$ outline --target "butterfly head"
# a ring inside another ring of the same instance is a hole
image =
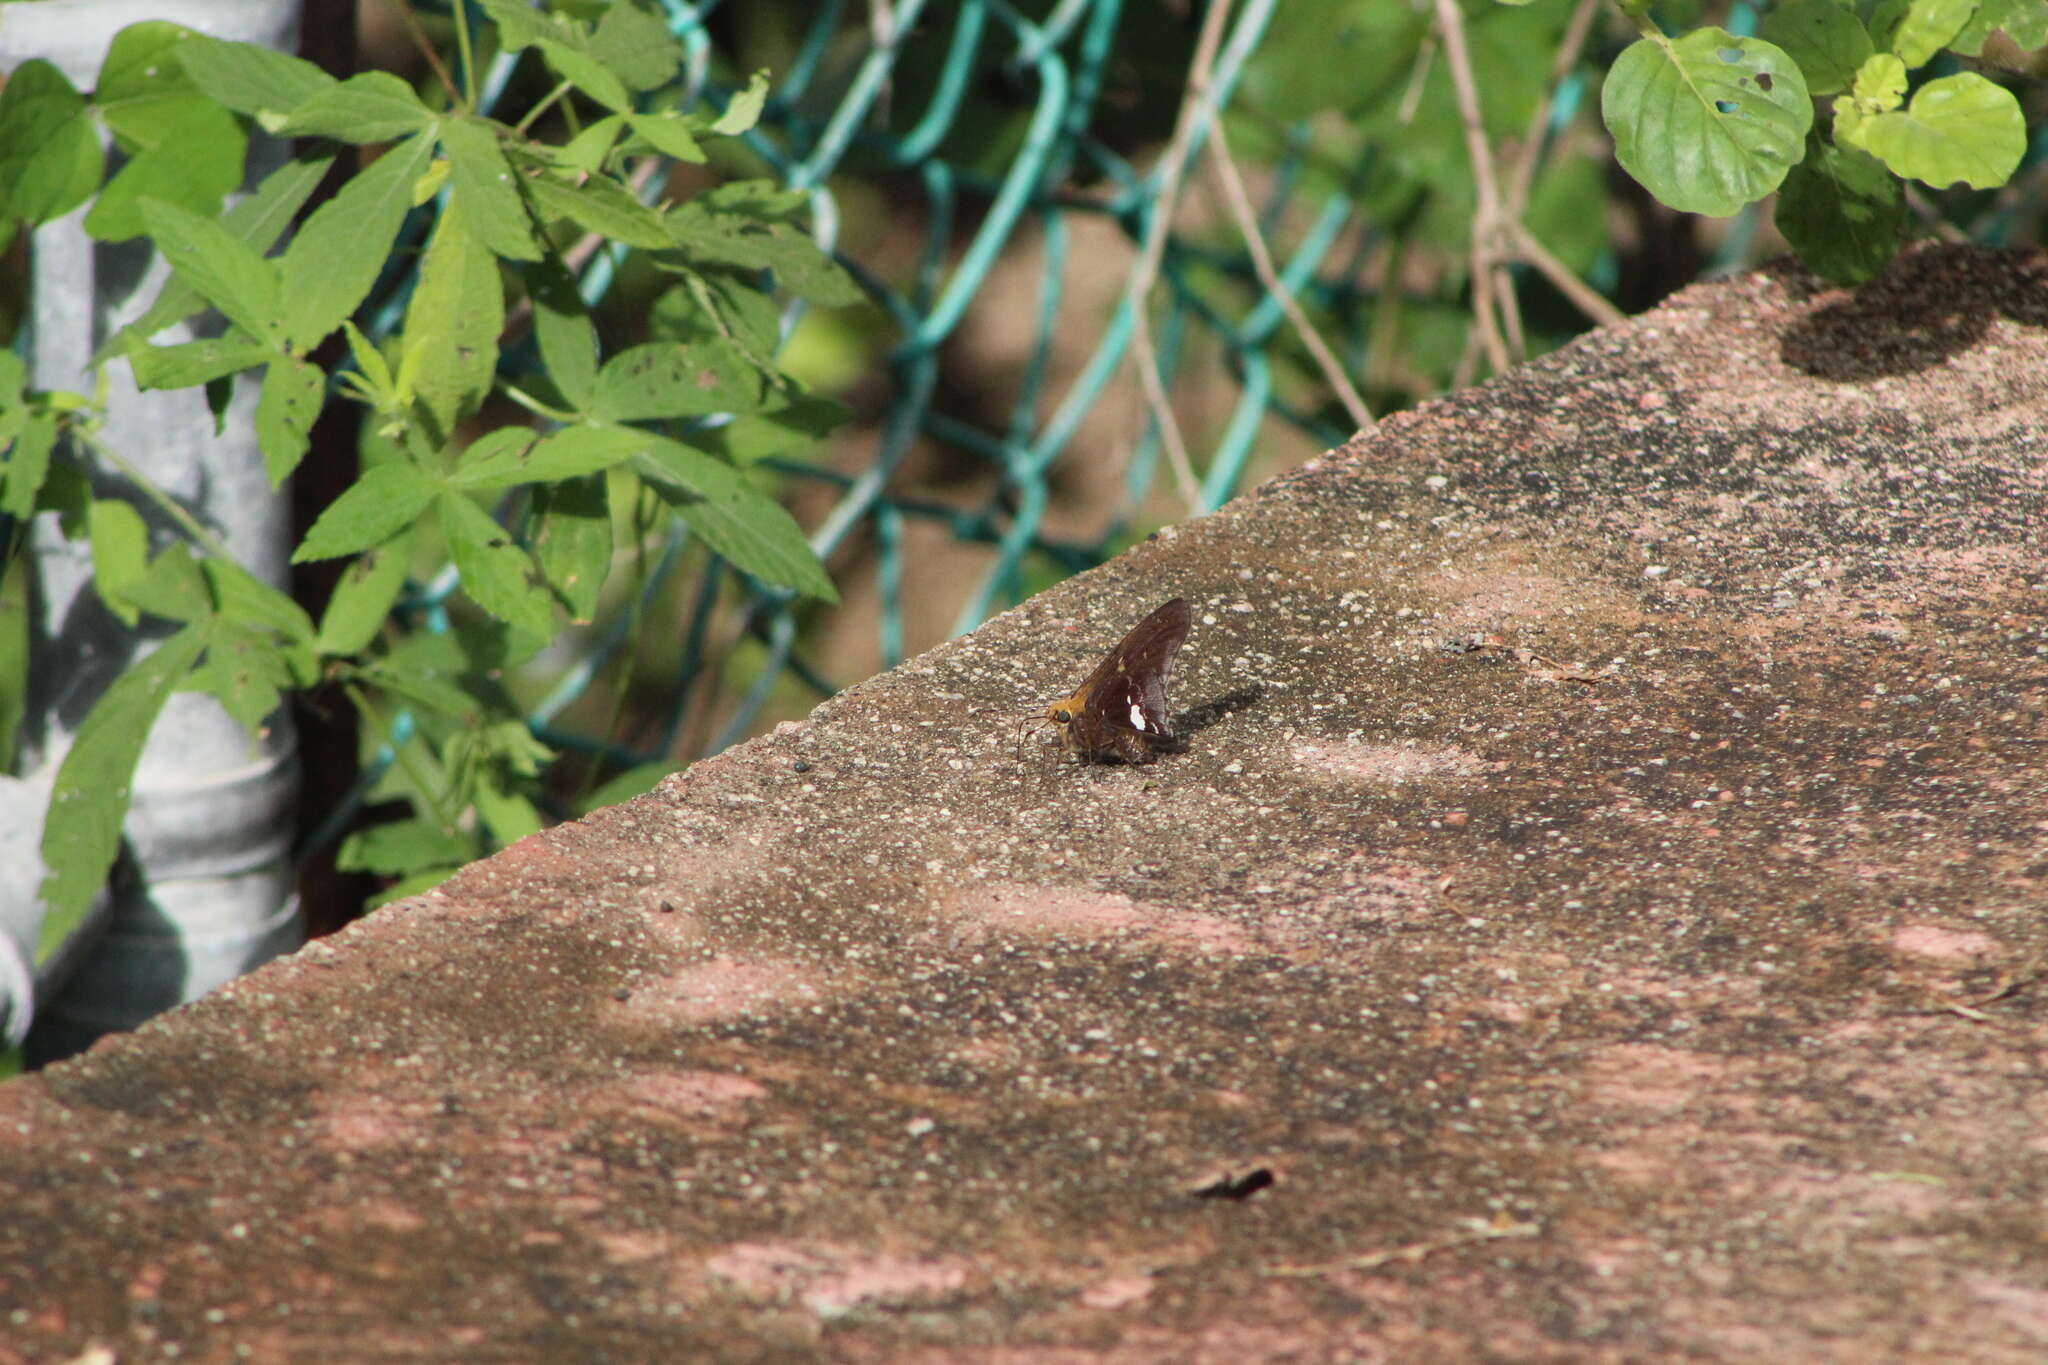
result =
[[[1084,686],[1073,694],[1051,704],[1036,718],[1052,723],[1064,737],[1070,735],[1075,721],[1085,714],[1090,700],[1090,687]]]
[[[1087,705],[1089,689],[1084,687],[1073,695],[1051,704],[1044,710],[1042,718],[1062,728],[1071,725],[1075,718],[1084,712]]]

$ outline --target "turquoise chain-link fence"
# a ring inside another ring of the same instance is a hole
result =
[[[1218,506],[1240,487],[1269,417],[1300,429],[1305,450],[1341,442],[1355,426],[1333,402],[1287,397],[1275,371],[1300,364],[1278,297],[1260,284],[1244,248],[1164,234],[1146,299],[1130,284],[1169,200],[1161,184],[1181,181],[1210,136],[1201,119],[1171,139],[1189,59],[1202,47],[1201,16],[1154,10],[1135,18],[1119,0],[1065,0],[1034,16],[1000,0],[771,8],[805,17],[783,32],[721,33],[719,7],[664,0],[663,9],[689,57],[681,107],[722,107],[746,73],[719,45],[766,47],[774,90],[748,145],[765,173],[808,196],[814,231],[878,305],[886,337],[862,336],[888,386],[858,435],[867,448],[856,463],[772,457],[765,463],[793,482],[819,555],[832,563],[856,543],[872,583],[878,661],[889,666],[905,655],[904,593],[918,572],[906,549],[906,530],[921,520],[986,553],[953,625],[963,631],[1039,584],[1099,562],[1130,537],[1163,468],[1159,413],[1132,425],[1114,501],[1087,534],[1058,534],[1047,526],[1063,458],[1071,458],[1084,419],[1129,377],[1142,309],[1149,307],[1156,371],[1170,388],[1193,350],[1236,387],[1226,415],[1202,428],[1163,519]],[[705,553],[690,553],[687,527],[662,528],[634,593],[580,633],[528,717],[539,738],[611,771],[718,750],[757,727],[785,679],[820,697],[846,684],[806,652],[799,602]],[[1265,167],[1264,229],[1304,223],[1275,269],[1358,360],[1364,352],[1360,278],[1368,247],[1356,228],[1358,167],[1302,209],[1314,141],[1300,125],[1282,131]],[[942,353],[976,307],[1029,310],[1029,336],[1005,412],[948,401]],[[660,715],[639,715],[632,744],[571,724],[583,699],[631,652],[655,609],[680,614],[679,646],[652,686]],[[1278,8],[1275,0],[1248,0],[1210,28],[1209,101],[1228,107]],[[913,449],[954,461],[951,486],[976,485],[973,499],[926,496],[897,478]],[[887,236],[888,269],[844,249],[849,185],[871,219],[878,185],[888,201],[868,233]],[[596,308],[631,280],[631,252],[612,247],[585,261],[579,282]],[[444,629],[453,571],[409,594],[400,607],[419,628]],[[1106,223],[1130,246],[1119,260],[1075,247],[1078,218]],[[409,281],[396,278],[366,331],[381,337],[401,324]],[[1035,281],[991,287],[999,262],[1025,248],[1035,256]],[[518,54],[499,58],[486,83],[486,111],[517,86]],[[734,638],[751,641],[749,677],[719,665]],[[1072,316],[1075,280],[1104,305],[1093,317]],[[364,773],[357,795],[371,791],[392,759],[387,750]],[[347,801],[309,844],[333,838],[356,803]],[[801,301],[782,316],[786,342],[805,322]],[[1134,69],[1134,39],[1161,69]],[[735,694],[710,707],[704,693],[722,684]],[[716,718],[688,733],[686,714]]]
[[[920,528],[980,550],[964,593],[948,559],[951,628],[963,631],[1037,586],[1100,561],[1153,521],[1214,509],[1242,487],[1267,445],[1302,454],[1344,441],[1365,417],[1350,381],[1385,408],[1476,377],[1509,352],[1476,340],[1470,231],[1477,200],[1466,121],[1439,42],[1443,9],[1422,3],[1213,0],[1207,5],[1075,0],[718,5],[660,1],[689,58],[681,106],[720,108],[757,65],[769,69],[773,93],[747,143],[757,164],[720,171],[770,177],[808,196],[814,233],[865,288],[876,309],[854,334],[861,416],[824,459],[772,456],[821,556],[841,574],[856,560],[871,597],[875,663],[894,665],[907,651],[906,594],[918,587]],[[636,590],[578,636],[529,712],[535,734],[606,772],[716,752],[795,703],[854,680],[815,653],[817,610],[722,563],[673,522],[653,535]],[[1580,291],[1516,262],[1487,293],[1517,358],[1557,343],[1612,310],[1597,295],[1629,292],[1610,233],[1609,151],[1588,95],[1589,79],[1631,36],[1589,0],[1510,6],[1473,2],[1455,7],[1510,211]],[[659,678],[642,681],[630,737],[585,704],[642,644],[650,615],[672,622]],[[994,313],[1010,340],[1005,374],[961,377],[947,350]],[[1702,240],[1697,269],[1748,264],[1766,222],[1754,206]],[[632,253],[611,248],[581,264],[581,289],[594,306],[631,287]],[[1137,413],[1111,457],[1079,435],[1111,403]],[[1060,491],[1084,459],[1101,516],[1058,518]],[[419,591],[405,608],[431,625],[456,584],[449,576]],[[784,342],[801,350],[809,333],[802,302],[783,313]],[[947,468],[943,497],[905,471],[936,459]],[[518,57],[491,69],[490,101],[516,86]],[[1202,410],[1182,437],[1171,415],[1193,390]],[[1667,277],[1636,289],[1637,304],[1683,280]],[[1754,28],[1758,11],[1738,5],[1728,23]],[[383,317],[393,327],[402,313],[402,281]]]

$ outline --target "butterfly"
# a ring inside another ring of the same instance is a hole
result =
[[[1150,763],[1159,749],[1170,747],[1175,741],[1167,718],[1165,688],[1176,655],[1186,638],[1192,621],[1186,599],[1177,597],[1160,606],[1136,625],[1073,694],[1048,706],[1038,718],[1055,724],[1065,749],[1086,764],[1114,757],[1131,764]]]

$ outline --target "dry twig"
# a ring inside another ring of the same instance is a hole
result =
[[[1340,1272],[1378,1269],[1394,1262],[1417,1263],[1434,1253],[1488,1241],[1532,1237],[1540,1235],[1541,1225],[1532,1221],[1515,1221],[1501,1215],[1489,1221],[1468,1218],[1466,1231],[1332,1262],[1304,1265],[1284,1265],[1267,1267],[1263,1273],[1272,1277],[1311,1277]]]
[[[1192,140],[1201,124],[1199,115],[1207,100],[1207,88],[1231,5],[1225,0],[1215,0],[1205,14],[1174,132],[1162,159],[1160,184],[1138,267],[1127,284],[1125,303],[1132,310],[1134,329],[1134,356],[1144,392],[1182,496],[1191,511],[1201,511],[1202,494],[1161,378],[1145,304],[1162,265],[1165,242],[1178,202],[1182,177]]]
[[[1376,425],[1369,408],[1345,374],[1341,365],[1320,336],[1277,271],[1260,229],[1246,187],[1229,149],[1222,122],[1204,100],[1211,120],[1212,157],[1210,165],[1236,222],[1262,286],[1274,295],[1326,380],[1342,402],[1355,429],[1364,431]]]

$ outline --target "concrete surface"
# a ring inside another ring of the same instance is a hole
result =
[[[632,802],[540,836],[85,1057],[0,1088],[0,1360],[1693,1361],[2041,1361],[2048,1341],[2048,255],[1919,250],[1859,294],[1825,290],[1788,267],[1686,292],[1660,310],[1380,430]],[[1171,701],[1188,747],[1145,769],[1063,766],[1005,717],[1067,692],[1130,622],[1174,593],[1196,604]]]

